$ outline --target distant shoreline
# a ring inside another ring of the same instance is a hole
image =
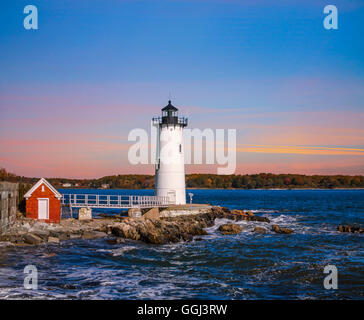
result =
[[[186,188],[186,190],[201,189],[206,190],[210,189],[217,190],[271,190],[271,191],[275,190],[279,191],[284,190],[364,190],[364,188],[353,188],[347,187],[349,188],[256,188],[252,189],[238,188]]]
[[[292,190],[364,190],[364,188],[349,188],[351,187],[345,188],[256,188],[252,189],[238,188],[213,188],[199,187],[195,187],[193,188],[186,188],[186,190],[245,190],[249,191],[254,190],[268,190],[272,191],[277,190],[275,191]],[[59,187],[56,189],[63,189],[65,190],[70,189],[68,190],[78,189],[83,190],[81,189],[103,190],[154,190],[154,188],[102,188],[80,187]]]
[[[339,175],[316,175],[282,174],[261,173],[257,174],[240,174],[228,175],[206,174],[186,174],[185,178],[187,189],[203,189],[260,190],[329,190],[364,189],[364,175],[351,176]],[[154,175],[128,174],[120,174],[118,175],[106,176],[95,179],[46,178],[55,188],[84,188],[107,189],[154,189],[155,179]],[[0,181],[17,182],[21,184],[21,188],[25,189],[36,183],[40,179],[21,176],[9,173],[4,169],[0,167]]]

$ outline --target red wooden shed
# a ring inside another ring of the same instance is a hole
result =
[[[62,196],[46,179],[42,178],[25,194],[26,204],[26,217],[39,220],[50,223],[59,223],[61,218],[61,200]]]

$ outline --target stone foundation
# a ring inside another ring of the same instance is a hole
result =
[[[128,216],[130,217],[137,218],[142,216],[142,212],[140,208],[130,208],[128,211]]]
[[[92,209],[90,208],[80,208],[79,210],[78,219],[81,220],[91,220],[92,218]]]

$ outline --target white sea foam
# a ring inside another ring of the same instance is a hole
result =
[[[335,234],[337,233],[336,229],[332,226],[328,225],[307,225],[304,221],[300,221],[304,216],[297,214],[284,214],[274,215],[270,213],[266,213],[260,216],[267,217],[270,221],[270,223],[263,223],[259,221],[245,221],[247,220],[234,221],[227,219],[216,219],[214,226],[205,229],[208,233],[207,238],[214,238],[222,236],[218,230],[221,225],[234,223],[242,226],[244,228],[240,234],[241,235],[252,233],[254,227],[258,226],[263,227],[267,229],[267,233],[274,233],[271,229],[271,224],[276,224],[282,227],[289,228],[293,229],[295,234]],[[254,210],[257,212],[262,212],[259,210]]]
[[[112,286],[118,283],[115,281],[104,281],[100,283],[102,286]]]
[[[135,250],[139,249],[138,248],[137,246],[124,246],[113,249],[98,249],[95,251],[109,254],[113,256],[122,256],[127,252]]]
[[[277,216],[269,214],[265,214],[262,216],[269,218],[272,224],[277,224],[282,227],[292,228],[296,234],[329,234],[333,235],[337,234],[336,226],[325,224],[319,224],[311,225],[313,223],[307,224],[305,220],[305,216],[297,214],[294,215],[290,214],[281,214]]]
[[[9,242],[0,242],[0,247],[4,247],[15,246],[13,243]]]
[[[132,250],[136,250],[139,249],[135,246],[125,246],[115,249],[111,250],[112,257],[113,256],[122,256],[127,252],[134,251]]]
[[[279,211],[275,210],[261,209],[244,209],[244,211],[249,211],[253,213],[276,213]]]

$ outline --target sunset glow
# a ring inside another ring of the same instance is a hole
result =
[[[144,10],[131,1],[96,1],[89,8],[81,1],[75,2],[70,9],[66,1],[51,2],[42,0],[37,2],[41,8],[39,30],[26,31],[16,17],[22,13],[22,2],[2,11],[2,21],[0,75],[0,166],[19,175],[29,176],[90,178],[123,173],[154,173],[153,165],[133,166],[128,161],[128,134],[134,127],[149,130],[151,117],[159,115],[170,94],[181,115],[189,116],[189,128],[237,129],[237,174],[262,172],[318,174],[364,174],[364,47],[360,24],[364,16],[364,6],[358,1],[339,1],[341,28],[331,33],[322,27],[322,4],[317,1],[305,1],[293,8],[287,0],[279,4],[269,1],[222,1],[144,1]],[[215,172],[216,166],[197,165],[188,167],[189,172]]]

